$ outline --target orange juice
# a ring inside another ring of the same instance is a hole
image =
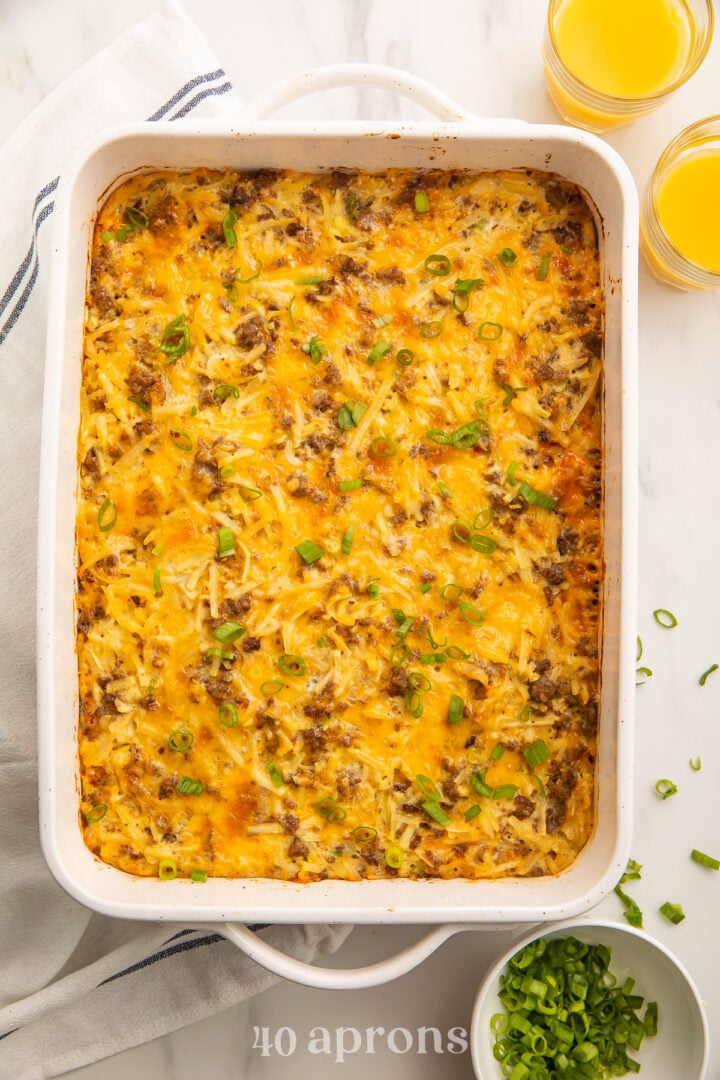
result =
[[[710,148],[699,147],[691,150],[671,167],[663,177],[657,189],[656,204],[658,218],[671,243],[687,258],[713,272],[720,273],[720,147]]]
[[[691,13],[683,0],[565,0],[557,12],[554,29],[558,51],[562,60],[570,72],[589,87],[608,96],[626,98],[646,98],[663,91],[681,77],[692,42],[693,24]]]

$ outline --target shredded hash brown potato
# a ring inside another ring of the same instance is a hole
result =
[[[84,346],[77,517],[80,816],[87,845],[100,859],[134,875],[291,879],[485,878],[554,875],[570,867],[594,830],[602,573],[602,297],[597,234],[591,210],[577,187],[543,172],[223,173],[202,170],[137,175],[116,189],[101,208],[94,233]]]

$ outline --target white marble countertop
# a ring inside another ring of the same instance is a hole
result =
[[[632,892],[645,913],[645,928],[677,953],[699,983],[715,1040],[708,1078],[720,1076],[720,983],[714,922],[720,878],[689,862],[690,847],[719,854],[720,834],[712,807],[720,749],[720,673],[700,688],[698,675],[720,658],[720,579],[715,575],[718,457],[720,438],[720,294],[686,295],[661,286],[640,269],[640,378],[641,472],[639,625],[653,677],[639,692],[636,750],[636,819],[633,855],[645,868]],[[450,1029],[468,1029],[474,993],[486,964],[507,946],[508,934],[477,933],[455,937],[415,973],[380,989],[332,994],[282,983],[256,999],[162,1039],[72,1073],[79,1080],[172,1080],[328,1076],[364,1077],[370,1068],[378,1078],[471,1078],[470,1054],[448,1052]],[[287,75],[319,64],[355,60],[394,64],[429,79],[474,112],[539,121],[556,120],[544,91],[540,51],[545,5],[541,0],[458,0],[449,7],[425,0],[265,0],[185,0],[186,11],[204,32],[245,101]],[[0,141],[65,76],[155,6],[152,0],[127,0],[121,5],[99,4],[93,0],[0,0]],[[720,35],[698,74],[667,106],[608,139],[625,158],[641,188],[667,140],[690,121],[720,111]],[[363,1029],[381,1024],[384,1028],[434,1026],[443,1033],[443,1054],[410,1052],[349,1055],[342,1065],[331,1056],[307,1053],[308,1032],[314,1027]],[[295,115],[344,118],[413,115],[383,94],[344,93],[309,100]],[[338,966],[367,963],[418,937],[418,928],[359,928],[332,962]],[[275,1032],[286,1026],[297,1034],[297,1050],[287,1057],[253,1048],[253,1026]],[[682,903],[688,918],[676,928],[657,914],[658,906],[667,899]],[[678,796],[662,803],[652,790],[657,777],[671,776],[680,788]],[[671,632],[655,626],[651,611],[659,606],[675,611],[680,625]],[[622,921],[620,902],[612,895],[595,911],[598,916]],[[687,759],[701,754],[703,771],[692,773]]]

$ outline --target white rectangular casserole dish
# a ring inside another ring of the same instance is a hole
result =
[[[617,154],[595,137],[568,128],[472,118],[424,83],[390,70],[357,65],[293,79],[256,106],[255,115],[263,115],[297,95],[338,83],[371,82],[401,91],[442,115],[446,122],[314,124],[242,120],[236,123],[154,124],[122,129],[88,149],[58,196],[48,337],[41,476],[38,587],[38,679],[40,810],[43,848],[54,877],[81,903],[109,915],[197,923],[297,922],[501,924],[567,918],[592,908],[613,887],[626,863],[631,833],[636,564],[636,454],[637,200],[632,177]],[[575,865],[558,877],[485,881],[329,881],[304,884],[270,880],[210,880],[200,888],[186,880],[165,881],[133,877],[97,860],[85,846],[78,822],[77,703],[74,606],[76,459],[83,324],[89,244],[99,201],[119,179],[148,168],[188,169],[200,165],[218,169],[291,168],[310,172],[346,166],[371,171],[391,167],[490,170],[528,167],[555,173],[581,186],[597,211],[606,304],[605,349],[605,571],[601,717],[597,769],[597,828]],[[252,936],[230,925],[215,928],[247,946]],[[454,930],[449,925],[431,936],[434,947]]]

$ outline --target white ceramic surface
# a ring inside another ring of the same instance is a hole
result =
[[[712,765],[720,755],[720,680],[698,687],[698,674],[720,659],[720,579],[714,572],[720,509],[715,493],[720,475],[720,364],[720,296],[685,295],[658,284],[640,267],[640,631],[653,676],[637,695],[634,857],[643,863],[643,880],[627,887],[644,911],[646,928],[679,956],[700,987],[711,1031],[720,1033],[720,977],[715,936],[720,877],[688,860],[692,845],[717,855],[720,845],[715,813],[716,781]],[[447,1033],[456,1028],[468,1033],[472,1003],[483,973],[511,943],[510,932],[456,936],[417,971],[386,987],[340,994],[282,983],[259,997],[166,1037],[78,1071],[72,1080],[199,1080],[289,1080],[297,1077],[396,1080],[468,1080],[474,1075],[468,1051],[457,1043],[449,1053]],[[243,98],[248,100],[290,74],[320,64],[351,60],[395,64],[431,80],[474,112],[552,123],[557,119],[545,95],[540,52],[545,10],[542,0],[462,0],[440,11],[436,0],[214,0],[183,0],[186,10],[210,41]],[[65,76],[156,6],[154,0],[124,0],[123,4],[98,4],[96,0],[6,0],[0,6],[0,140]],[[642,189],[665,143],[686,124],[720,109],[720,33],[699,73],[661,110],[606,139],[626,160]],[[380,1040],[372,1057],[364,1048],[338,1065],[334,1055],[310,1053],[307,1037],[314,1027],[367,1029],[379,1025],[417,1033],[419,1026],[433,1026],[443,1033],[442,1051],[397,1053]],[[384,94],[354,90],[310,99],[282,115],[309,118],[420,117],[412,107]],[[358,927],[331,964],[368,964],[419,938],[420,927]],[[255,1029],[276,1032],[283,1025],[297,1032],[297,1049],[287,1058],[253,1048]],[[664,900],[682,902],[688,918],[675,928],[657,913]],[[651,615],[658,605],[674,610],[680,621],[676,631],[660,630]],[[652,791],[656,779],[671,775],[681,789],[663,804]],[[612,895],[593,911],[593,916],[622,921],[620,902]],[[720,1077],[720,1040],[715,1039],[707,1076]],[[691,773],[687,758],[702,754],[703,771]]]
[[[706,1074],[709,1050],[709,1036],[705,1014],[697,987],[686,969],[663,945],[640,931],[603,921],[590,920],[582,924],[565,922],[548,932],[535,932],[525,936],[497,961],[485,977],[480,988],[473,1013],[470,1040],[473,1063],[478,1080],[503,1080],[502,1069],[492,1054],[496,1038],[490,1027],[491,1017],[504,1011],[499,999],[500,979],[512,957],[526,945],[540,937],[551,939],[571,935],[588,944],[603,944],[611,950],[610,970],[621,984],[629,976],[637,982],[632,992],[658,1004],[658,1035],[644,1039],[640,1051],[629,1054],[640,1063],[642,1076],[658,1080],[703,1080]]]

